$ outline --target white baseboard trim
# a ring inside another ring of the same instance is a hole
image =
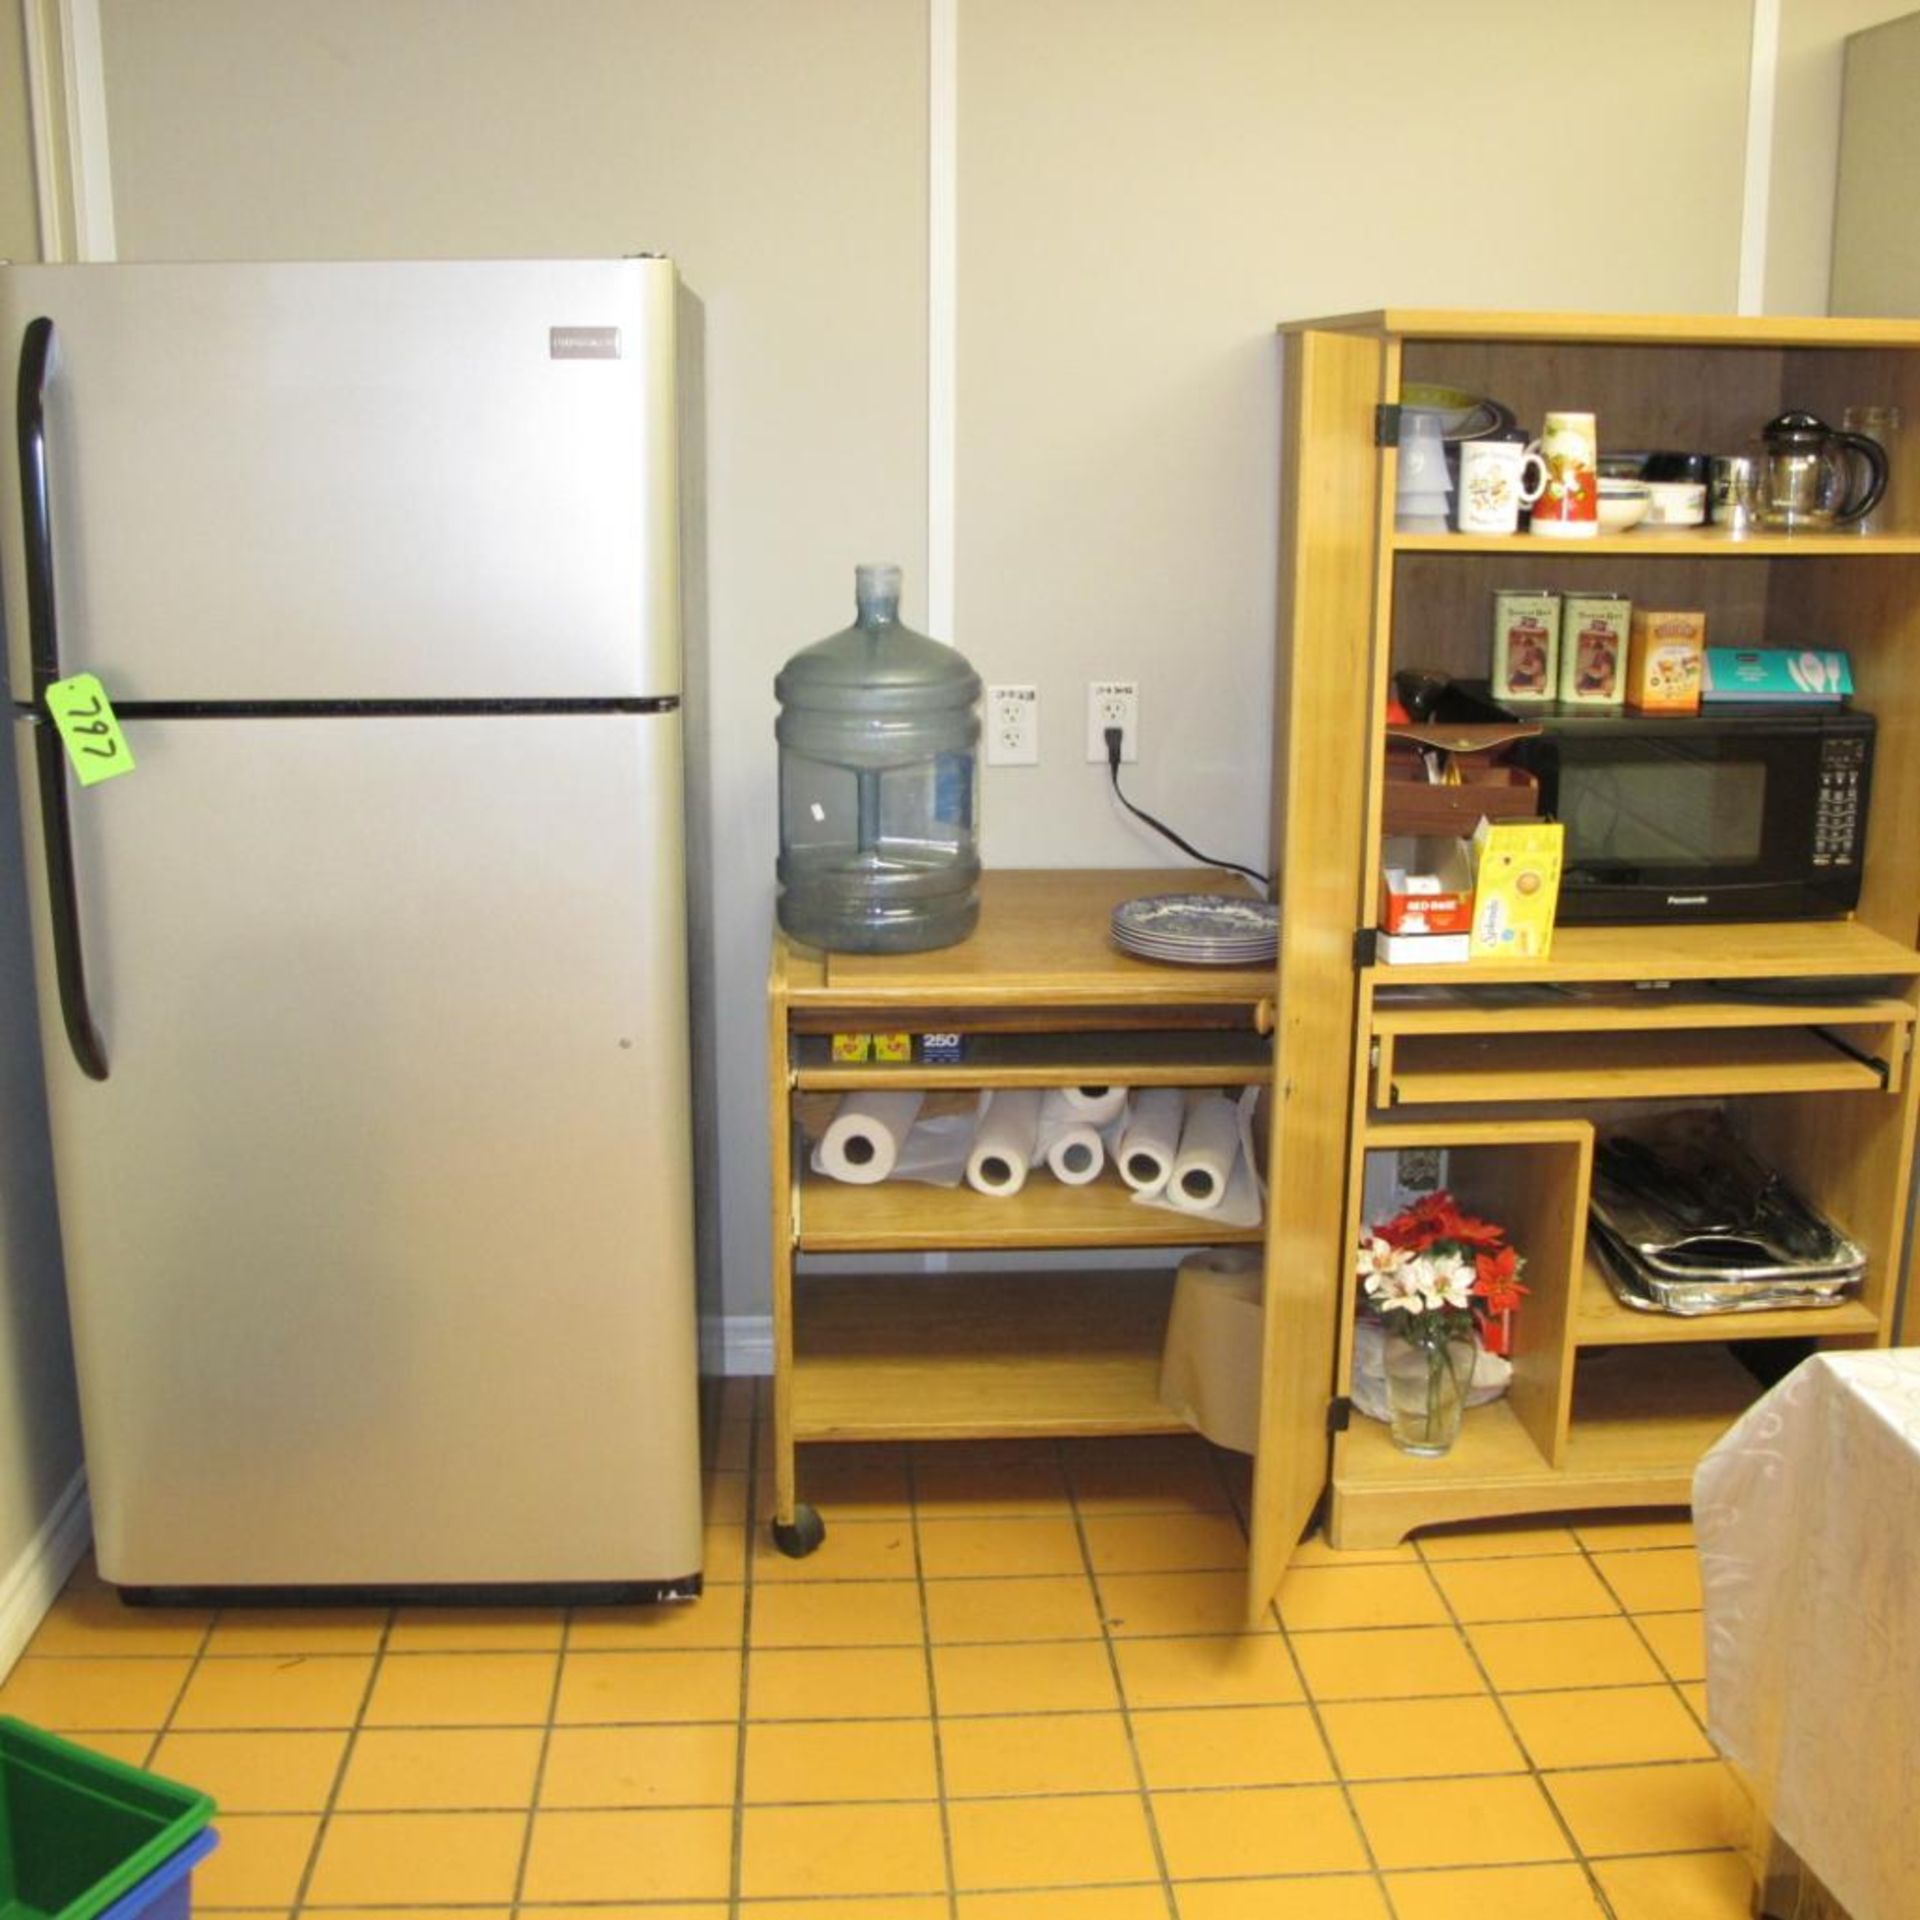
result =
[[[704,1375],[741,1376],[770,1376],[773,1371],[773,1335],[771,1314],[749,1315],[701,1316],[699,1331],[700,1368]]]
[[[14,1665],[85,1552],[91,1538],[91,1513],[84,1467],[76,1473],[31,1542],[0,1581],[0,1678]]]

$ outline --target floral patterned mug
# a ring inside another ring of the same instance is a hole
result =
[[[1541,455],[1509,441],[1468,441],[1459,446],[1460,482],[1458,497],[1458,525],[1461,533],[1510,534],[1517,532],[1520,507],[1536,502],[1547,482],[1547,468]]]
[[[1594,537],[1598,530],[1597,439],[1595,417],[1591,412],[1548,412],[1540,439],[1530,448],[1541,456],[1546,469],[1546,484],[1533,509],[1531,529],[1534,534],[1560,538]]]

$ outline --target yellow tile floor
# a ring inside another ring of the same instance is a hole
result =
[[[1245,1462],[1193,1439],[818,1449],[803,1453],[803,1487],[829,1519],[826,1545],[804,1562],[782,1558],[748,1517],[770,1504],[763,1390],[736,1380],[709,1396],[707,1595],[681,1609],[128,1612],[83,1568],[0,1690],[0,1708],[213,1792],[224,1844],[195,1878],[197,1911],[374,1919],[429,1908],[443,1920],[572,1913],[607,1920],[1545,1920],[1745,1920],[1744,1802],[1705,1738],[1699,1600],[1689,1526],[1675,1513],[1433,1532],[1392,1551],[1342,1554],[1310,1541],[1260,1628],[1243,1626]]]

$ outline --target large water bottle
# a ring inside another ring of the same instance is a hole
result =
[[[907,629],[899,620],[900,568],[865,564],[856,570],[856,622],[795,655],[778,674],[780,769],[779,921],[789,935],[823,949],[852,952],[913,952],[949,946],[970,934],[978,915],[977,768],[979,677],[958,650]]]

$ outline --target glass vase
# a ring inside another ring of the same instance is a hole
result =
[[[1475,1343],[1470,1336],[1443,1337],[1432,1341],[1411,1340],[1390,1331],[1385,1342],[1385,1369],[1389,1403],[1391,1439],[1403,1451],[1423,1458],[1446,1455],[1457,1438],[1474,1369]]]

